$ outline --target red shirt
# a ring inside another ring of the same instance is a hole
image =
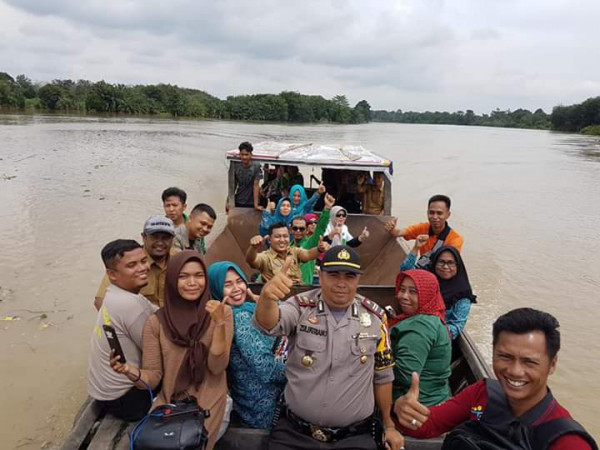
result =
[[[485,381],[480,381],[467,387],[456,396],[440,405],[429,408],[431,413],[428,420],[417,430],[412,430],[400,427],[401,431],[408,436],[421,439],[433,438],[449,431],[468,420],[479,421],[486,408],[488,399]],[[572,434],[561,437],[550,446],[548,450],[591,450],[591,446],[579,435]],[[538,425],[559,418],[571,418],[569,412],[554,400],[534,425]]]

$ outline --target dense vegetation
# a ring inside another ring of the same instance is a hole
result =
[[[600,134],[600,97],[590,98],[582,103],[569,106],[555,106],[550,116],[540,108],[534,112],[524,109],[502,111],[497,109],[488,114],[476,115],[473,110],[453,112],[373,111],[365,99],[351,107],[345,95],[338,95],[329,100],[317,95],[306,95],[289,91],[276,94],[265,94],[230,96],[223,100],[200,90],[183,88],[168,84],[127,86],[122,84],[111,84],[104,81],[94,82],[83,80],[57,80],[44,84],[35,84],[23,74],[14,78],[5,72],[0,72],[0,109],[44,111],[81,114],[88,113],[101,113],[143,115],[165,115],[176,117],[265,121],[363,123],[372,121],[401,123],[466,125],[557,130],[590,134]]]
[[[222,100],[203,91],[166,84],[129,86],[103,82],[57,80],[41,85],[35,84],[23,74],[13,79],[9,74],[0,72],[0,107],[41,111],[54,111],[68,113],[104,113],[142,115],[169,115],[175,117],[273,121],[314,122],[363,123],[371,120],[370,104],[362,99],[353,109],[344,95],[338,95],[329,101],[321,96],[309,96],[294,92],[283,92],[279,94],[266,94],[230,96]]]

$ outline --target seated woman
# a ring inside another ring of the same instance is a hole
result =
[[[276,205],[270,201],[262,215],[262,219],[259,226],[259,234],[264,237],[268,234],[269,227],[273,224],[278,223],[285,223],[287,227],[290,225],[293,217],[291,213],[292,209],[291,201],[289,197],[282,197]]]
[[[347,245],[351,247],[356,247],[360,246],[362,242],[370,236],[369,230],[365,227],[360,235],[356,239],[351,235],[345,222],[346,222],[348,213],[346,209],[340,206],[335,206],[331,208],[330,221],[325,231],[325,240],[331,244],[331,246],[343,245]]]
[[[204,421],[208,432],[208,449],[212,449],[218,438],[218,432],[225,415],[227,392],[226,369],[228,365],[233,334],[233,321],[231,308],[221,302],[210,300],[205,265],[199,253],[192,250],[185,250],[170,257],[167,267],[164,306],[147,319],[143,333],[143,350],[142,369],[118,362],[118,357],[112,359],[111,364],[114,370],[127,376],[139,389],[145,389],[147,385],[154,389],[162,382],[162,388],[152,407],[193,396],[201,408],[210,411],[210,416]]]
[[[254,296],[248,288],[246,276],[236,264],[226,261],[211,264],[208,270],[211,297],[223,301],[232,306],[234,322],[234,335],[228,371],[230,394],[233,399],[233,408],[246,426],[253,428],[270,428],[278,399],[286,383],[284,362],[275,358],[274,353],[276,338],[268,336],[254,328],[252,320],[258,296]]]
[[[321,184],[316,192],[308,200],[304,187],[300,185],[294,185],[290,190],[289,196],[292,201],[292,209],[291,214],[292,218],[299,216],[303,216],[306,214],[313,212],[315,205],[319,199],[326,191],[325,185]]]
[[[427,406],[437,405],[450,397],[449,379],[452,349],[450,335],[444,321],[445,310],[438,283],[434,275],[425,270],[410,270],[399,274],[396,280],[396,297],[402,312],[390,321],[390,338],[395,359],[393,391],[394,401],[408,391],[411,385],[413,372],[420,374],[420,387],[419,402]]]
[[[453,246],[443,246],[432,254],[430,260],[430,265],[427,269],[435,275],[439,283],[441,292],[446,308],[446,323],[454,340],[461,334],[466,324],[470,311],[471,303],[476,303],[476,295],[473,294],[469,281],[466,269],[460,254]],[[401,271],[414,269],[418,258],[419,249],[428,239],[429,235],[418,236],[412,250],[406,257],[400,268]]]

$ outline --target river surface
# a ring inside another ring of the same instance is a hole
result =
[[[95,313],[93,297],[104,271],[99,254],[104,243],[117,238],[139,238],[143,222],[152,214],[162,212],[160,193],[172,184],[187,190],[189,206],[202,201],[213,204],[222,222],[227,183],[224,153],[244,140],[362,144],[394,161],[393,211],[403,225],[425,220],[426,201],[433,193],[447,193],[453,199],[451,225],[465,237],[464,258],[479,302],[473,309],[467,326],[488,359],[491,353],[491,323],[496,316],[515,307],[530,306],[549,311],[560,320],[563,342],[557,371],[549,380],[555,396],[595,435],[600,437],[600,386],[598,382],[600,351],[598,332],[600,289],[600,142],[598,138],[538,131],[469,127],[391,124],[345,125],[289,125],[222,122],[0,115],[0,319],[17,316],[18,320],[0,320],[0,434],[3,448],[35,449],[55,447],[66,434],[85,395],[87,354]]]

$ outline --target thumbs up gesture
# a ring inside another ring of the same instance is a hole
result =
[[[370,233],[367,227],[365,226],[358,238],[361,243],[365,241],[364,240],[369,238],[370,237]]]
[[[430,414],[429,409],[418,401],[419,395],[419,376],[416,372],[412,372],[412,381],[410,389],[405,395],[398,398],[394,405],[394,411],[398,418],[400,423],[403,427],[415,430],[419,428],[427,421]]]
[[[293,262],[293,257],[288,257],[285,261],[280,271],[270,280],[263,286],[260,296],[260,301],[277,301],[282,300],[288,296],[291,291],[291,288],[293,284],[292,280],[286,275]]]

